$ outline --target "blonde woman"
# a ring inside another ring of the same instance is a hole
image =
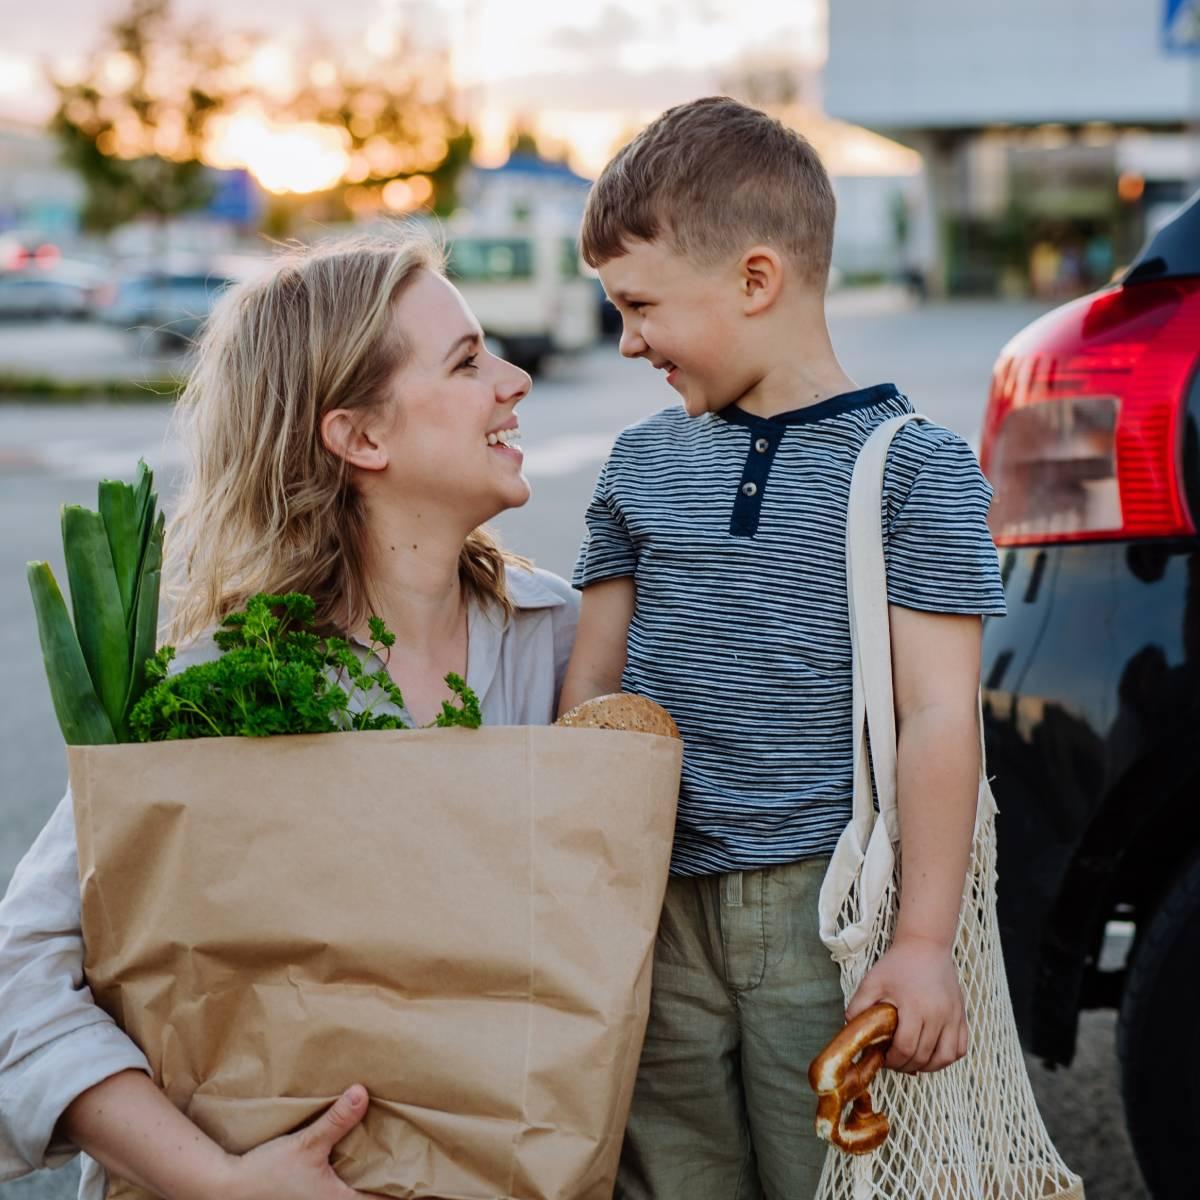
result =
[[[180,410],[192,465],[168,538],[168,572],[176,591],[171,641],[191,647],[184,661],[215,652],[204,632],[258,591],[312,594],[321,626],[366,641],[368,615],[380,615],[398,636],[386,666],[406,699],[408,720],[423,725],[439,711],[447,672],[461,673],[476,692],[489,724],[534,724],[551,722],[574,633],[578,598],[564,581],[505,555],[480,527],[500,512],[527,502],[515,410],[530,388],[528,375],[487,352],[476,319],[441,273],[440,255],[429,243],[407,236],[386,241],[343,242],[281,260],[267,277],[228,294],[207,329]],[[75,832],[68,794],[18,868],[0,910],[0,1180],[85,1154],[80,1198],[103,1200],[108,1170],[168,1199],[341,1200],[357,1195],[329,1167],[329,1151],[366,1112],[366,1092],[351,1079],[343,1096],[309,1128],[239,1156],[227,1155],[175,1108],[150,1080],[145,1057],[93,1001],[83,979]]]

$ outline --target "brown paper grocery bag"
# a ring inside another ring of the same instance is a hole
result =
[[[333,1165],[351,1187],[398,1197],[440,1197],[446,1200],[609,1200],[647,1015],[652,947],[667,877],[681,758],[680,742],[637,733],[525,727],[356,733],[69,748],[81,877],[86,976],[98,1000],[142,1048],[170,1099],[225,1148],[236,1153],[306,1123],[356,1080],[372,1093],[368,1117],[337,1148]],[[110,1198],[145,1195],[125,1182],[112,1181]]]

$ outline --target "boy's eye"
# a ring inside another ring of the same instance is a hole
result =
[[[478,354],[471,354],[462,360],[458,365],[458,369],[475,369],[477,365]]]

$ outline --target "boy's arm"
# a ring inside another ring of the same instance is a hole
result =
[[[590,585],[583,590],[576,638],[561,692],[559,715],[588,699],[619,691],[626,661],[628,629],[634,612],[635,590],[633,577],[625,576],[606,580]]]
[[[865,977],[846,1012],[849,1018],[881,999],[896,1004],[900,1023],[886,1065],[908,1071],[941,1069],[966,1053],[967,1033],[960,985],[951,954],[971,850],[979,783],[978,693],[980,664],[981,622],[978,617],[934,614],[892,605],[890,611],[895,702],[898,731],[897,787],[901,842],[902,882],[899,913],[892,946]]]

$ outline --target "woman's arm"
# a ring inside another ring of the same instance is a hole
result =
[[[634,613],[635,589],[633,577],[624,576],[607,580],[589,586],[583,591],[575,642],[563,686],[559,707],[560,714],[593,697],[619,691],[626,661],[628,629]]]
[[[367,1110],[367,1093],[360,1085],[347,1090],[329,1109],[299,1133],[280,1137],[241,1156],[229,1155],[178,1111],[147,1076],[132,1070],[112,1076],[77,1098],[67,1109],[62,1122],[64,1133],[110,1172],[168,1200],[336,1200],[349,1200],[360,1195],[341,1181],[328,1162],[334,1146],[360,1122]]]
[[[76,1153],[76,1147],[54,1132],[60,1116],[76,1095],[121,1071],[150,1071],[144,1055],[95,1002],[83,978],[83,945],[80,924],[80,892],[72,801],[69,791],[17,868],[0,909],[0,1179],[48,1166],[60,1165]]]

